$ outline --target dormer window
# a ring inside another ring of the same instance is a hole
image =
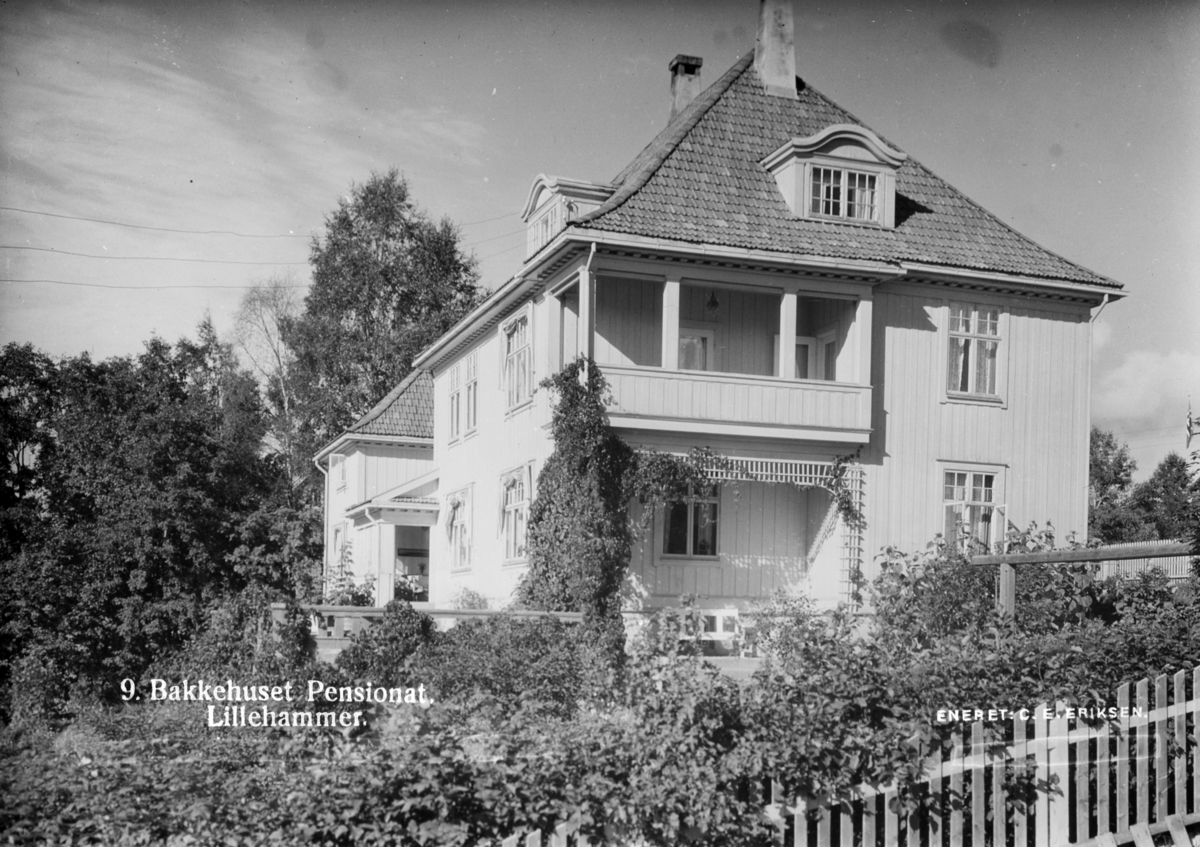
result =
[[[877,175],[850,170],[820,167],[813,166],[811,170],[812,178],[810,212],[815,216],[845,218],[852,220],[878,222]]]
[[[800,218],[829,219],[888,227],[894,227],[895,189],[895,173],[907,155],[891,148],[869,130],[855,125],[843,124],[830,126],[813,136],[791,139],[765,159],[763,164],[774,176],[784,198],[794,215]]]
[[[532,256],[548,243],[573,220],[599,207],[612,193],[613,187],[562,178],[539,175],[533,184],[522,215],[527,224],[527,258]]]

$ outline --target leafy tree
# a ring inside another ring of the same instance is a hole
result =
[[[1089,463],[1089,537],[1105,543],[1119,543],[1153,538],[1153,528],[1147,525],[1141,513],[1132,508],[1129,498],[1137,465],[1130,455],[1128,445],[1119,444],[1113,433],[1093,427],[1091,431]]]
[[[299,438],[293,370],[296,355],[284,341],[285,326],[299,317],[302,311],[302,300],[294,273],[289,271],[260,281],[244,295],[234,320],[233,338],[236,349],[245,360],[258,381],[267,417],[267,448],[280,459],[289,502],[292,490],[302,482],[309,466],[309,457],[301,454],[297,449]]]
[[[1198,519],[1197,506],[1189,497],[1192,485],[1186,460],[1172,451],[1160,463],[1148,480],[1135,486],[1130,498],[1130,506],[1140,514],[1146,525],[1153,527],[1158,538],[1165,539],[1187,539],[1195,530],[1195,525]]]
[[[40,508],[36,498],[38,461],[44,460],[54,445],[49,423],[50,411],[55,399],[55,365],[48,357],[28,344],[8,343],[0,354],[0,443],[3,447],[4,463],[0,471],[0,559],[8,559],[19,551]]]
[[[283,339],[295,353],[294,375],[300,425],[308,443],[303,448],[308,455],[363,414],[411,371],[413,359],[475,306],[480,298],[476,261],[461,252],[458,230],[447,218],[435,223],[415,205],[406,180],[394,168],[351,187],[350,193],[326,219],[325,238],[314,238],[311,249],[313,280],[301,317],[283,322]]]
[[[59,668],[61,683],[136,675],[150,660],[174,650],[203,624],[208,606],[245,585],[251,576],[235,566],[233,553],[245,542],[247,518],[257,510],[270,486],[270,471],[259,455],[264,430],[254,379],[236,369],[230,349],[219,343],[209,322],[202,323],[198,342],[182,340],[175,346],[153,339],[141,355],[93,362],[86,354],[54,366],[43,428],[53,437],[35,457],[29,482],[41,506],[20,552],[0,563],[0,598],[8,613],[2,627],[6,668]],[[285,577],[259,572],[257,580],[273,585],[286,584]],[[13,660],[20,653],[31,661]]]

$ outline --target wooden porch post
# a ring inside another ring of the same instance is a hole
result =
[[[590,262],[581,266],[579,274],[579,293],[578,354],[594,360],[595,310],[595,274],[590,270]]]
[[[797,328],[797,290],[793,288],[783,290],[780,305],[779,358],[777,372],[779,377],[785,379],[795,379],[795,352]]]
[[[661,367],[666,370],[678,370],[679,335],[680,295],[680,279],[667,278],[664,283],[662,298],[662,344]]]
[[[867,292],[858,300],[852,331],[857,336],[854,340],[854,357],[856,361],[856,382],[861,385],[870,385],[871,379],[871,361],[873,300],[871,292]]]

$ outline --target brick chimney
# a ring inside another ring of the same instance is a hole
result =
[[[669,68],[671,75],[671,106],[670,119],[674,119],[701,91],[700,78],[700,69],[703,63],[703,59],[699,57],[680,54],[670,61]]]
[[[760,0],[760,14],[754,61],[754,66],[764,84],[767,94],[796,100],[796,72],[793,7],[792,0]]]

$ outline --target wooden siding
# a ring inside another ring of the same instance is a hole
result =
[[[685,371],[677,372],[646,369],[607,367],[605,371],[613,398],[610,413],[656,418],[830,429],[866,430],[870,425],[871,387],[819,381],[798,381]]]
[[[595,361],[601,365],[630,365],[660,367],[662,358],[662,284],[613,278],[599,277],[596,294],[597,304],[595,350]]]
[[[479,592],[496,608],[508,602],[526,566],[504,563],[504,541],[500,511],[501,475],[532,461],[535,476],[552,448],[547,427],[550,412],[548,391],[538,388],[530,402],[513,410],[508,409],[503,377],[503,349],[500,335],[493,331],[435,373],[435,450],[439,472],[438,495],[444,504],[446,496],[462,490],[470,490],[471,568],[453,572],[444,514],[430,533],[430,601],[446,605],[464,588]],[[478,421],[475,433],[449,441],[449,368],[473,351],[478,356]],[[546,370],[556,357],[561,338],[552,330],[563,324],[562,312],[552,319],[551,308],[562,310],[560,299],[544,296],[531,311],[532,361],[536,363],[532,377],[534,387],[547,375]]]
[[[829,493],[820,489],[802,490],[790,485],[742,483],[722,485],[719,505],[718,558],[714,560],[668,558],[661,555],[663,518],[657,514],[649,531],[635,543],[630,566],[631,595],[645,594],[649,605],[671,604],[683,595],[696,595],[708,605],[765,598],[778,589],[803,590],[809,578],[807,557],[812,540],[832,502]],[[837,544],[831,537],[826,544]]]
[[[867,470],[868,562],[887,544],[911,551],[922,549],[942,528],[941,469],[958,464],[1000,468],[1007,518],[1023,530],[1030,522],[1052,522],[1062,542],[1070,530],[1085,531],[1088,439],[1087,383],[1090,335],[1087,309],[1007,298],[955,294],[953,299],[982,301],[1001,305],[1000,403],[986,404],[947,399],[947,297],[909,285],[876,291],[872,377],[875,388],[872,441],[862,458]]]
[[[779,329],[780,296],[687,284],[681,286],[680,303],[680,323],[702,324],[713,329],[715,334],[715,370],[720,372],[766,376],[773,374],[774,338]],[[709,314],[705,304],[714,293],[720,305],[714,314]]]
[[[371,445],[359,449],[360,478],[362,483],[359,500],[367,500],[425,474],[433,468],[433,450],[424,448],[411,448]]]

